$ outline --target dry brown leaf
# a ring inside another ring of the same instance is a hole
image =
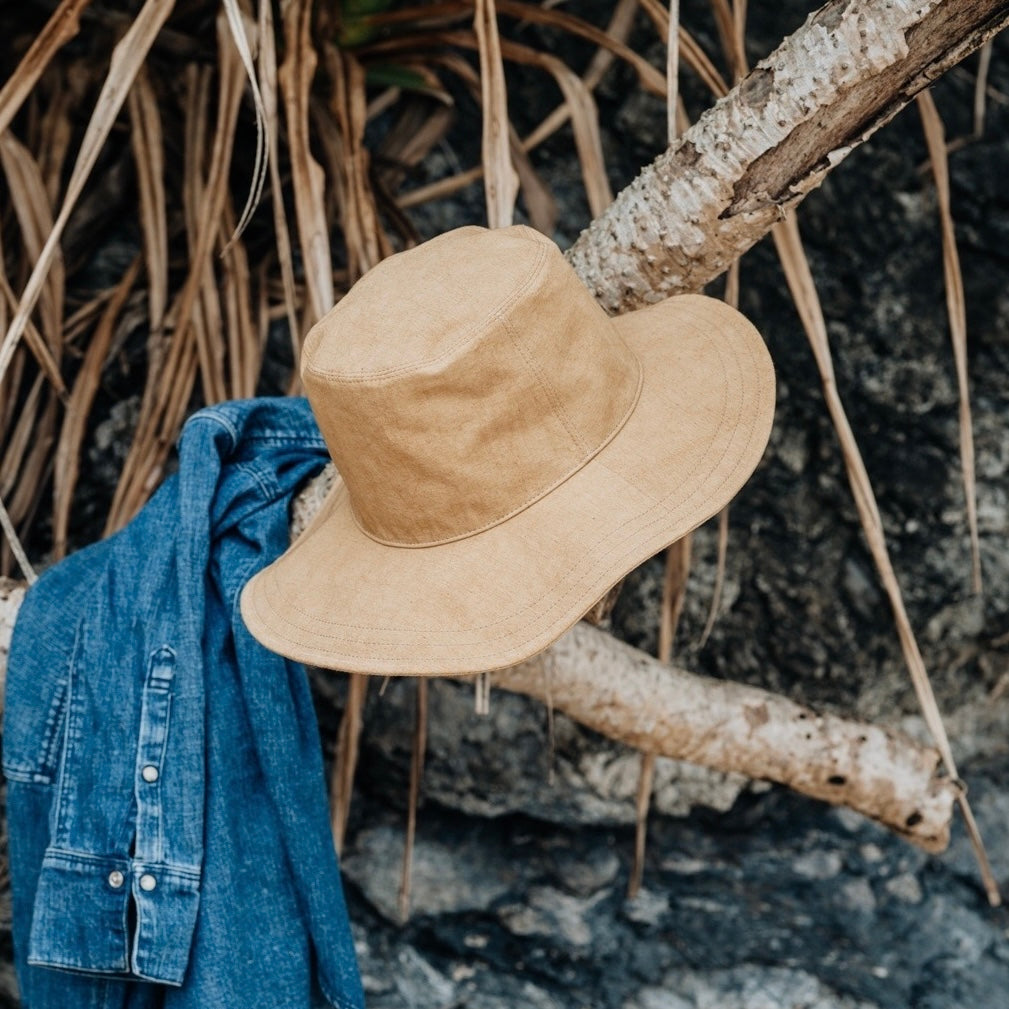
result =
[[[987,90],[987,84],[992,54],[993,45],[991,39],[980,49],[978,68],[974,94],[973,111],[973,135],[977,140],[983,136],[985,119]]]
[[[628,46],[607,32],[574,15],[558,10],[549,9],[519,0],[496,0],[499,13],[530,22],[557,28],[569,34],[582,38],[603,49],[608,50],[631,66],[638,75],[641,86],[652,93],[660,96],[665,94],[665,82],[661,74],[646,60]]]
[[[390,86],[385,88],[374,97],[369,100],[367,106],[367,121],[371,122],[394,106],[400,99],[403,93],[402,88],[395,86]],[[450,100],[445,104],[451,104]]]
[[[25,580],[29,585],[34,583],[37,579],[37,575],[29,560],[17,533],[10,515],[1,498],[0,500],[0,527],[6,539],[6,544],[15,558]]]
[[[507,93],[494,0],[475,0],[474,29],[479,52],[482,122],[482,136],[481,151],[488,225],[492,228],[508,227],[513,223],[514,209],[518,188],[517,174],[512,167],[509,141],[510,121],[508,117]]]
[[[627,898],[632,901],[638,896],[643,878],[647,838],[647,821],[654,781],[655,753],[641,753],[639,765],[639,777],[635,805],[635,843],[633,859],[627,890]]]
[[[254,396],[261,365],[262,344],[252,318],[252,298],[251,277],[246,249],[238,234],[229,197],[224,209],[225,214],[221,235],[229,234],[233,237],[224,244],[221,253],[223,264],[222,284],[228,352],[228,398],[241,399]]]
[[[41,144],[33,149],[38,150],[38,158],[49,206],[57,206],[63,179],[65,163],[73,136],[75,115],[91,81],[91,75],[85,59],[73,61],[68,68],[54,68],[51,74],[52,84],[48,90],[49,100],[43,112],[40,126]]]
[[[642,87],[659,97],[665,94],[664,76],[642,57],[618,38],[576,16],[515,0],[495,0],[498,13],[524,20],[559,28],[608,50],[631,66],[638,75]],[[446,30],[425,31],[422,26],[428,22],[420,21],[409,34],[380,40],[362,47],[361,54],[401,53],[405,51],[427,51],[438,46],[438,40],[446,34]],[[367,20],[376,25],[409,19],[403,17],[412,11],[415,17],[425,10],[453,10],[456,15],[448,20],[458,20],[460,10],[466,10],[450,3],[423,8],[411,8],[395,12],[395,16],[377,15]]]
[[[614,8],[604,34],[617,43],[625,46],[633,28],[639,0],[619,0]],[[587,86],[594,91],[613,62],[617,55],[613,47],[600,45],[588,65],[583,77]]]
[[[28,149],[11,134],[0,135],[0,162],[6,177],[13,209],[19,225],[23,246],[29,262],[38,262],[54,225],[51,208],[39,165]],[[52,266],[41,289],[38,308],[42,334],[58,361],[60,355],[64,290],[64,273],[62,257],[57,250],[53,257]]]
[[[534,172],[530,161],[520,155],[513,135],[511,139],[513,161],[519,173],[521,187],[531,223],[545,234],[553,234],[557,214],[556,203],[548,189]],[[588,89],[593,90],[626,44],[638,5],[638,0],[619,0],[604,33],[617,45],[600,46],[590,62],[582,79]],[[451,194],[478,180],[482,175],[482,166],[475,167],[427,185],[415,188],[397,197],[398,206],[405,209]],[[564,102],[553,110],[520,142],[523,155],[532,150],[552,135],[571,118],[568,104]],[[442,64],[468,81],[473,68],[455,53],[439,52],[425,56],[429,62]],[[661,77],[656,77],[655,88],[662,94]],[[685,118],[681,115],[681,128]],[[677,105],[682,109],[682,100]]]
[[[948,163],[944,128],[930,91],[921,91],[916,98],[922,122],[936,188],[942,234],[943,266],[947,309],[957,378],[959,401],[959,435],[962,477],[970,541],[972,564],[971,584],[973,592],[978,593],[982,590],[982,579],[978,525],[974,443],[968,374],[967,349],[966,304],[951,207]]]
[[[598,218],[612,202],[613,197],[606,172],[598,121],[598,111],[592,94],[579,77],[557,58],[513,43],[502,43],[502,51],[506,57],[517,62],[534,64],[546,70],[553,76],[564,96],[570,112],[575,143],[591,215]]]
[[[10,355],[20,339],[27,321],[34,308],[58,250],[61,235],[136,76],[158,32],[174,6],[174,0],[145,0],[126,33],[113,50],[108,73],[85,132],[68,184],[62,207],[20,299],[19,309],[12,320],[0,349],[0,379],[8,367]]]
[[[191,294],[185,288],[175,302],[171,314],[174,325],[174,344],[190,341],[190,331],[179,321],[188,318],[191,323],[191,332],[195,347],[215,348],[215,373],[220,382],[220,389],[224,389],[224,323],[213,259],[213,244],[219,241],[221,224],[214,225],[207,215],[212,212],[206,206],[208,186],[213,184],[213,179],[205,179],[203,173],[207,160],[206,150],[211,134],[209,103],[213,81],[212,67],[191,65],[187,70],[188,88],[185,127],[187,140],[185,149],[182,197],[188,253],[190,266],[199,268],[199,276],[191,275],[186,279],[196,287],[195,299],[190,307],[183,297]],[[227,197],[227,186],[219,187],[218,192]],[[205,252],[201,250],[201,241],[211,243]],[[219,103],[224,99],[224,93],[219,89]],[[163,396],[158,402],[164,404]]]
[[[57,363],[44,339],[30,319],[25,326],[24,342],[38,363],[48,381],[62,398],[67,397],[67,390]],[[10,286],[0,263],[0,301],[12,312],[16,311],[17,302],[16,296]]]
[[[673,646],[684,604],[691,563],[692,534],[688,534],[667,548],[660,618],[660,623],[657,658],[666,663],[672,662]]]
[[[8,372],[0,386],[0,447],[4,444],[15,421],[15,414],[20,418],[21,412],[19,398],[16,391],[22,389],[22,382],[27,366],[28,353],[20,347],[15,354]],[[0,298],[0,306],[5,305],[4,301]]]
[[[680,53],[684,61],[716,97],[721,97],[728,93],[729,87],[692,35],[681,26],[679,37]],[[669,30],[669,13],[659,0],[640,0],[641,7],[652,21],[661,38],[667,39]]]
[[[717,553],[715,582],[705,624],[697,644],[697,650],[702,649],[707,642],[718,616],[723,592],[727,560],[730,506],[726,505],[719,514]]]
[[[578,76],[555,57],[512,42],[501,41],[502,56],[512,61],[541,67],[554,77],[572,112],[572,124],[584,182],[591,212],[595,217],[612,202],[612,195],[605,172],[596,106],[591,93]],[[477,50],[478,45],[472,32],[440,32],[436,39],[444,44]]]
[[[512,164],[517,172],[526,211],[533,226],[546,235],[552,236],[556,225],[558,210],[554,197],[535,169],[514,127],[509,122],[509,140]],[[457,53],[447,52],[431,57],[431,61],[451,71],[465,83],[475,101],[482,106],[483,95],[479,76],[468,61]],[[473,169],[471,182],[483,176],[483,165]],[[451,178],[457,181],[471,173],[463,173]],[[413,197],[417,191],[411,191],[407,198]],[[566,104],[561,107],[567,112]]]
[[[364,133],[367,122],[367,111],[364,68],[353,54],[343,52],[328,43],[324,48],[326,66],[333,85],[333,95],[327,107],[315,106],[312,111],[318,137],[326,153],[339,207],[341,224],[347,251],[348,268],[352,282],[393,251],[380,222],[376,200],[369,178],[370,156],[364,144]]]
[[[194,339],[178,326],[179,308],[184,290],[175,297],[165,321],[176,323],[174,331],[169,337],[152,331],[147,342],[147,373],[137,424],[107,517],[104,533],[108,535],[125,525],[141,507],[160,479],[163,465],[195,382],[197,358]],[[206,153],[211,67],[190,63],[184,73],[183,114],[184,131],[183,153],[182,203],[190,263],[195,255],[204,193],[202,174]],[[192,316],[194,326],[206,326],[205,286],[201,280],[201,295]],[[212,270],[208,259],[204,264],[203,276],[209,275],[213,287]]]
[[[351,673],[348,677],[348,689],[345,710],[339,726],[330,785],[330,800],[331,826],[336,850],[338,855],[342,852],[349,816],[355,774],[358,761],[363,709],[367,691],[368,675]]]
[[[286,0],[281,5],[285,42],[285,59],[277,74],[283,94],[291,164],[292,182],[299,241],[311,315],[306,321],[309,325],[327,313],[335,301],[328,225],[324,207],[324,172],[311,154],[309,132],[309,97],[317,63],[317,57],[310,38],[312,6],[310,0]]]
[[[710,0],[723,52],[728,62],[734,82],[742,79],[746,72],[745,38],[743,30],[745,22],[745,3],[734,5],[730,4],[730,0]]]
[[[271,0],[260,0],[258,28],[259,32],[259,89],[262,98],[271,185],[271,203],[273,215],[275,241],[283,288],[283,300],[289,331],[293,355],[293,393],[300,382],[301,335],[298,318],[298,299],[294,276],[293,259],[279,166],[279,121],[276,53]]]
[[[836,386],[831,352],[821,306],[802,244],[794,211],[789,211],[772,232],[789,288],[812,349],[821,378],[827,408],[839,440],[853,496],[865,536],[892,609],[904,658],[927,726],[951,778],[959,778],[951,747],[918,644],[907,614],[898,580],[887,549],[882,522],[870,480]],[[1001,897],[964,792],[959,801],[979,864],[989,901],[994,906],[1001,904]]]
[[[188,214],[187,229],[191,243],[188,275],[172,313],[174,328],[173,345],[185,343],[191,331],[195,342],[205,402],[217,402],[227,397],[224,364],[226,353],[211,259],[228,193],[228,178],[238,113],[245,81],[244,68],[232,44],[226,19],[220,14],[217,20],[218,55],[218,106],[206,184],[193,179],[200,172],[199,143],[186,146],[190,195],[198,197],[198,212]],[[194,146],[197,153],[189,157]]]
[[[672,660],[673,646],[685,599],[691,563],[692,532],[667,547],[660,616],[657,656],[661,662],[669,664]],[[634,855],[628,888],[628,898],[632,899],[637,896],[642,881],[647,839],[647,817],[650,804],[655,763],[655,754],[646,752],[641,755],[638,787],[636,799],[636,826]]]
[[[455,110],[451,107],[439,104],[434,105],[422,99],[405,102],[396,121],[390,128],[378,146],[374,158],[377,174],[387,188],[392,191],[397,190],[409,170],[420,164],[434,146],[444,138],[455,118]],[[462,61],[470,72],[472,80],[476,82],[476,75],[468,63]]]
[[[553,237],[559,214],[558,204],[549,187],[540,176],[522,145],[521,140],[514,128],[510,126],[509,135],[512,162],[517,172],[526,213],[532,226],[548,237]]]
[[[666,41],[667,56],[666,71],[666,82],[667,144],[671,145],[678,135],[678,92],[679,32],[680,28],[679,17],[679,0],[669,0],[669,25]]]
[[[113,287],[99,292],[83,303],[65,319],[63,328],[64,346],[73,346],[83,333],[91,328],[97,315],[102,311],[104,305],[114,292],[115,288]]]
[[[47,385],[43,388],[44,403],[34,422],[27,454],[16,474],[17,482],[10,497],[6,503],[12,521],[23,530],[29,527],[34,515],[42,501],[53,466],[53,446],[55,438],[57,410],[57,400]]]
[[[698,650],[704,647],[716,622],[721,602],[724,585],[727,559],[730,505],[727,504],[719,514],[719,519],[715,581],[706,621],[697,645]],[[739,303],[740,271],[740,259],[732,263],[727,272],[723,300],[732,307],[738,309]]]
[[[168,298],[169,271],[166,200],[164,184],[164,154],[160,112],[158,100],[145,69],[141,68],[128,97],[128,110],[131,122],[131,143],[136,166],[141,231],[148,283],[149,326],[152,332],[160,333],[163,327]]]
[[[0,134],[4,133],[39,79],[52,58],[63,45],[78,34],[80,14],[89,6],[91,0],[62,0],[44,27],[37,35],[16,69],[0,90]]]
[[[56,449],[53,488],[53,559],[60,559],[66,555],[67,536],[74,491],[79,473],[80,449],[85,434],[87,421],[95,395],[98,389],[117,320],[139,273],[140,259],[136,258],[114,291],[88,345],[84,360],[77,375],[64,417]]]
[[[257,27],[241,10],[236,0],[223,0],[223,5],[234,46],[243,67],[253,100],[256,123],[256,143],[251,183],[245,206],[229,241],[234,241],[243,234],[259,202],[268,172],[268,151],[265,131],[266,119],[266,109],[259,87],[252,50],[257,41]]]
[[[191,253],[190,268],[174,318],[175,342],[186,338],[188,326],[193,322],[205,402],[211,403],[227,398],[224,366],[226,347],[218,310],[201,324],[191,316],[202,289],[204,309],[217,304],[217,293],[211,265],[211,256],[220,226],[228,193],[230,168],[239,108],[245,84],[244,67],[233,45],[226,19],[222,14],[217,20],[218,58],[218,105],[208,172],[201,199],[197,225],[195,250]]]
[[[19,411],[15,425],[7,441],[3,457],[0,461],[0,498],[8,499],[16,487],[24,460],[32,443],[35,428],[40,410],[44,388],[44,378],[38,374],[33,381]]]
[[[416,677],[417,702],[411,760],[408,802],[408,812],[398,902],[398,908],[401,921],[405,922],[408,918],[412,883],[412,864],[416,833],[417,815],[426,746],[428,719],[428,679],[424,677]]]

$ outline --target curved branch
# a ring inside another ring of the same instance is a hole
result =
[[[732,681],[715,680],[666,665],[582,621],[542,655],[519,666],[492,674],[495,686],[536,697],[592,729],[643,751],[782,784],[806,795],[857,810],[928,851],[940,851],[948,844],[952,806],[959,792],[956,783],[939,773],[939,752],[888,728],[816,713],[780,695]]]

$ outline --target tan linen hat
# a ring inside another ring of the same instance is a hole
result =
[[[248,582],[240,602],[249,631],[271,650],[310,664],[360,673],[421,675],[485,671],[516,664],[545,648],[571,626],[627,572],[719,511],[744,483],[762,456],[774,412],[774,375],[765,344],[750,323],[724,303],[701,296],[679,296],[616,318],[608,318],[551,241],[520,225],[500,230],[465,227],[393,256],[372,269],[311,331],[304,346],[302,376],[314,413],[342,478],[291,550]]]

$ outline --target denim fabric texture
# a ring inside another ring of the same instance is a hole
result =
[[[187,423],[180,442],[180,465],[133,522],[117,535],[79,551],[47,571],[29,591],[19,614],[10,651],[3,734],[14,916],[15,963],[25,1009],[108,1009],[164,1006],[173,1009],[302,1009],[319,1004],[360,1009],[363,997],[330,829],[318,730],[304,667],[266,650],[247,632],[238,610],[239,592],[249,578],[288,546],[288,509],[294,491],[330,458],[305,399],[285,398],[232,402],[199,411]]]

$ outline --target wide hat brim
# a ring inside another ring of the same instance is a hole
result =
[[[774,411],[774,370],[762,338],[745,318],[723,303],[703,296],[678,296],[612,320],[642,363],[643,382],[638,402],[618,434],[580,470],[528,507],[495,526],[457,541],[426,547],[387,546],[373,540],[356,524],[345,485],[338,480],[317,516],[288,552],[249,581],[241,597],[241,612],[251,633],[273,651],[311,665],[370,674],[432,675],[476,672],[512,666],[543,650],[572,626],[626,573],[724,508],[759,463],[769,435]]]

